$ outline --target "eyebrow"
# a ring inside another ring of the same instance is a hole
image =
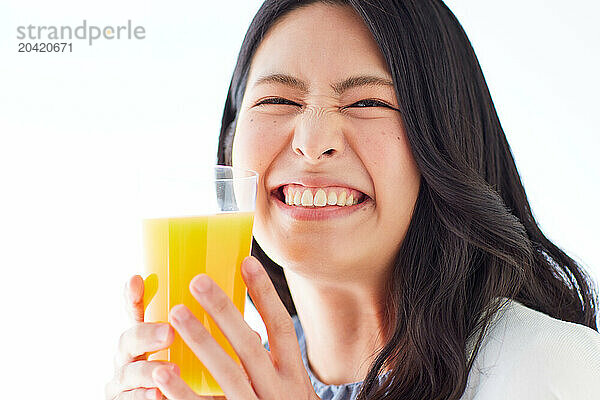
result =
[[[352,76],[341,81],[331,84],[330,86],[336,94],[340,95],[351,88],[365,86],[381,86],[394,87],[393,83],[390,79],[369,75],[360,75],[356,76]],[[308,84],[305,82],[297,78],[290,75],[279,73],[275,73],[259,77],[254,84],[253,87],[263,84],[274,83],[282,84],[299,90],[303,92],[308,92]]]

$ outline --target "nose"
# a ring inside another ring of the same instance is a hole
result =
[[[338,117],[334,112],[328,110],[320,109],[309,113],[305,112],[299,119],[295,127],[294,133],[291,145],[294,153],[304,157],[307,162],[312,163],[317,163],[324,159],[333,157],[342,153],[345,144],[343,136],[342,127]]]

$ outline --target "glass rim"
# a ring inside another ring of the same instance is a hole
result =
[[[212,179],[208,179],[206,180],[215,181],[225,181],[240,180],[258,178],[259,176],[258,172],[255,171],[250,169],[230,166],[226,165],[213,165],[213,169],[224,169],[242,171],[246,173],[250,172],[251,173],[247,175],[249,176],[240,177],[224,178]]]
[[[149,170],[140,170],[141,175],[152,180],[180,181],[195,182],[220,182],[243,181],[256,179],[257,182],[260,174],[256,171],[251,169],[237,167],[226,165],[214,165],[206,167],[206,171],[213,169],[213,171],[220,170],[238,171],[242,172],[244,176],[221,178],[215,178],[204,175],[179,177],[180,176],[171,176],[167,173],[165,174],[162,170],[157,174],[149,174]]]

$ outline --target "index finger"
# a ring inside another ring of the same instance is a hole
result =
[[[260,262],[254,256],[247,256],[242,263],[242,271],[244,280],[247,284],[248,292],[264,322],[267,332],[271,356],[278,364],[289,371],[298,371],[298,366],[302,366],[301,354],[293,322],[275,289],[271,280]],[[301,371],[305,372],[303,366]]]

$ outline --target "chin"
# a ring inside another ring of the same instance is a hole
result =
[[[350,234],[345,230],[336,232],[333,228],[321,234],[315,233],[314,229],[303,231],[290,227],[273,229],[274,225],[270,223],[264,224],[259,219],[255,219],[254,236],[264,253],[274,262],[286,270],[305,275],[318,276],[322,274],[339,278],[346,275],[353,270],[357,270],[368,263],[359,261],[365,259],[364,255],[359,254],[358,249],[367,249],[369,243],[365,241],[364,233]]]

